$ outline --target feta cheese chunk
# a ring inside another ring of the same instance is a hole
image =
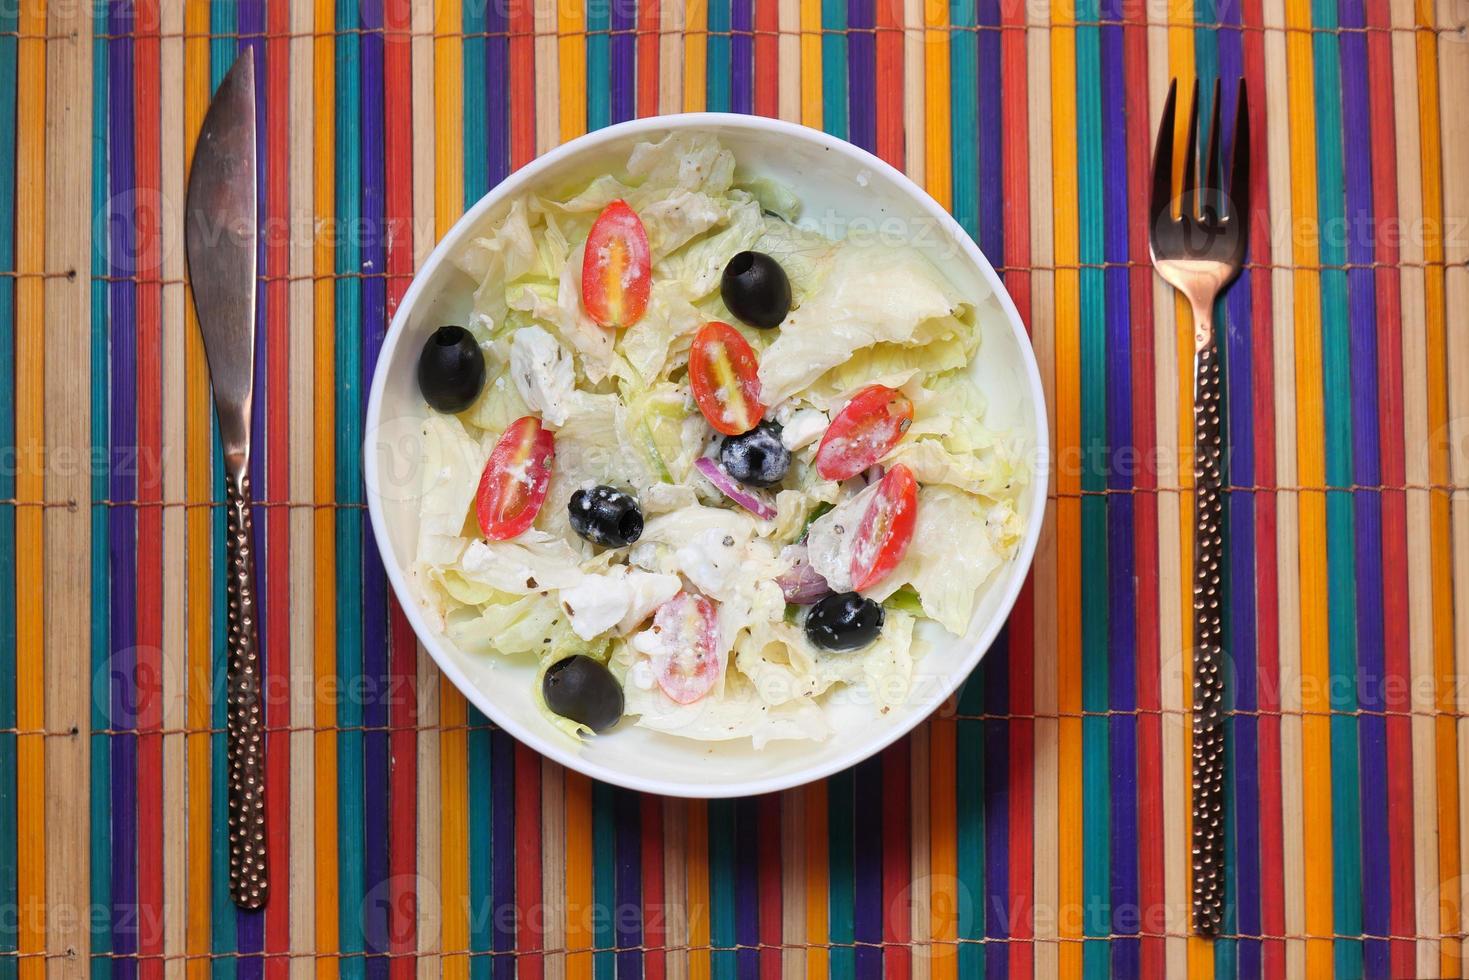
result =
[[[814,409],[802,409],[794,412],[783,426],[781,441],[786,449],[793,452],[810,445],[823,435],[830,423],[825,413]]]
[[[545,421],[557,426],[564,424],[570,412],[575,386],[573,363],[570,353],[547,331],[537,325],[529,325],[516,331],[511,341],[510,358],[510,373],[521,398],[530,409],[539,413]]]
[[[679,591],[680,583],[676,576],[650,573],[618,566],[603,574],[588,574],[572,587],[560,589],[561,604],[568,613],[573,631],[583,639],[589,640],[615,628],[622,633],[636,628],[656,609]]]

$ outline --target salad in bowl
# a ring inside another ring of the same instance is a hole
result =
[[[841,699],[879,718],[908,703],[927,634],[965,635],[988,580],[1016,555],[1030,527],[1023,499],[1034,478],[1020,440],[988,422],[987,392],[970,367],[984,355],[979,318],[989,296],[960,290],[916,247],[877,236],[827,235],[787,185],[747,173],[716,133],[680,128],[634,145],[620,167],[577,185],[515,195],[498,220],[449,254],[476,289],[463,318],[434,328],[417,353],[416,380],[427,409],[421,424],[417,528],[406,566],[408,585],[426,623],[470,657],[514,659],[536,665],[531,694],[544,716],[573,738],[632,726],[685,739],[768,743],[831,737],[830,707]]]

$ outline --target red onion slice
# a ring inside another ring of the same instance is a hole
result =
[[[782,550],[781,558],[791,558],[791,568],[776,579],[787,602],[797,605],[813,604],[833,592],[826,580],[809,562],[806,544],[789,545]]]
[[[776,507],[760,496],[744,488],[725,471],[713,457],[704,456],[697,459],[694,466],[727,497],[757,516],[766,520],[773,520],[777,515]]]

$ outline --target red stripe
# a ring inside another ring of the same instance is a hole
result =
[[[159,17],[156,0],[145,0],[137,6],[135,26],[135,121],[137,269],[141,280],[136,290],[137,496],[142,501],[162,500],[161,339],[161,229],[158,208],[160,173]],[[162,509],[142,506],[137,513],[137,589],[136,673],[139,729],[137,774],[138,950],[141,957],[160,957],[163,951],[163,900],[162,700],[162,590],[148,585],[162,578]],[[140,961],[140,976],[150,978],[163,976],[163,960],[157,958]]]
[[[911,937],[909,902],[912,896],[910,808],[911,792],[911,745],[905,737],[884,751],[882,757],[883,798],[882,827],[882,865],[884,908],[883,941],[888,944],[883,953],[884,975],[889,980],[906,980],[911,974],[912,950],[906,945]],[[780,823],[767,823],[766,826],[778,827]]]
[[[658,114],[659,96],[659,53],[660,41],[659,32],[661,16],[660,0],[644,0],[639,6],[636,49],[637,105],[637,116],[644,117]]]
[[[1159,623],[1160,591],[1158,576],[1158,511],[1156,494],[1141,492],[1157,486],[1157,472],[1150,462],[1156,458],[1155,325],[1151,301],[1152,271],[1146,263],[1149,255],[1146,212],[1140,205],[1129,212],[1129,255],[1137,264],[1130,273],[1130,292],[1136,299],[1132,306],[1133,439],[1144,465],[1136,468],[1134,483],[1140,492],[1134,495],[1134,562],[1136,578],[1137,675],[1138,737],[1138,831],[1142,841],[1161,841],[1164,831],[1162,776],[1161,672]],[[1143,975],[1163,975],[1165,963],[1163,933],[1166,929],[1163,855],[1158,847],[1145,846],[1138,849],[1140,924],[1139,966]],[[1147,112],[1128,113],[1127,130],[1129,197],[1134,202],[1146,201],[1152,134]],[[1124,78],[1130,91],[1146,91],[1148,84],[1147,28],[1140,22],[1130,22],[1124,29]]]
[[[1009,976],[1026,980],[1033,974],[1033,938],[1034,888],[1033,748],[1034,674],[1034,599],[1032,582],[1028,577],[1010,617],[1009,708],[1015,719],[1010,723],[1009,762],[1010,783],[1008,824],[1010,937],[1020,941],[1009,945]],[[1004,240],[1005,282],[1021,318],[1029,330],[1031,307],[1028,104],[1025,94],[1028,88],[1026,36],[1023,30],[1003,30],[1001,37],[1002,78],[1006,91],[1017,93],[1002,105],[1003,147]],[[1002,27],[1023,27],[1026,15],[1022,5],[1010,4],[1002,7]]]
[[[535,104],[534,14],[532,0],[510,0],[508,12],[510,91],[510,142],[511,164],[513,169],[523,166],[534,158],[536,121]]]
[[[778,0],[755,0],[754,15],[754,25],[755,34],[753,42],[755,67],[754,88],[754,112],[763,116],[774,117],[778,114]]]
[[[517,942],[520,980],[539,980],[543,972],[543,959],[539,951],[543,949],[546,916],[535,913],[542,908],[541,821],[541,760],[536,751],[517,741],[515,748],[516,901],[520,912]]]
[[[268,682],[267,716],[272,728],[267,737],[267,859],[276,887],[265,912],[265,943],[266,959],[266,975],[274,980],[287,980],[290,964],[289,888],[290,860],[290,660],[290,514],[286,508],[270,508],[265,511],[268,601],[266,674]],[[289,500],[289,280],[289,237],[283,233],[266,235],[265,267],[271,279],[266,288],[266,380],[270,393],[265,421],[267,448],[266,493],[271,500]],[[267,13],[266,78],[266,214],[269,228],[286,228],[289,223],[289,47],[290,13],[288,0],[271,0]]]
[[[877,156],[901,171],[904,167],[903,98],[904,88],[903,34],[900,20],[902,5],[898,0],[877,0],[875,7],[875,70],[877,79],[875,113],[876,120],[875,149]]]
[[[390,722],[389,817],[389,885],[388,934],[391,976],[396,980],[413,980],[417,965],[409,955],[417,946],[417,757],[416,637],[396,599],[389,598],[390,641],[389,663],[392,691],[389,701]],[[414,258],[411,131],[405,127],[386,126],[385,149],[386,288],[387,314],[392,317],[412,277]],[[411,24],[410,0],[387,0],[384,9],[384,62],[386,119],[405,119],[411,116],[411,45],[407,32]]]
[[[665,980],[665,953],[662,948],[665,941],[669,910],[664,903],[663,841],[662,830],[663,797],[644,794],[641,799],[642,835],[641,847],[643,918],[643,943],[647,950],[644,955],[644,980]]]
[[[1262,930],[1265,935],[1282,936],[1285,931],[1283,876],[1270,871],[1284,867],[1281,762],[1279,651],[1276,534],[1276,496],[1270,493],[1256,496],[1256,592],[1258,708],[1261,712],[1258,729],[1258,787],[1260,811],[1260,858],[1262,866],[1260,904]],[[1251,229],[1251,261],[1266,266],[1271,260],[1269,232],[1269,190],[1266,143],[1264,34],[1260,0],[1246,0],[1243,10],[1242,60],[1250,91],[1250,122],[1254,155],[1251,165],[1251,194],[1254,217]],[[1272,487],[1276,481],[1274,415],[1273,304],[1270,275],[1258,271],[1250,276],[1252,319],[1252,390],[1255,403],[1254,420],[1256,483]],[[1262,942],[1262,971],[1265,976],[1285,975],[1285,941],[1268,939]]]
[[[1405,480],[1403,363],[1402,365],[1400,273],[1394,268],[1400,257],[1395,233],[1398,223],[1393,85],[1388,81],[1370,88],[1372,168],[1377,260],[1385,265],[1375,273],[1378,332],[1378,369],[1382,483],[1401,486]],[[1387,718],[1388,798],[1395,803],[1389,808],[1390,898],[1390,928],[1395,937],[1415,934],[1415,898],[1411,718],[1400,715]],[[1401,638],[1409,634],[1405,492],[1389,491],[1382,494],[1382,540],[1384,636]],[[1408,643],[1388,642],[1385,651],[1385,707],[1390,711],[1405,712],[1411,707],[1407,686],[1411,671]],[[1391,35],[1384,30],[1367,31],[1369,67],[1381,79],[1392,79]],[[1398,938],[1390,943],[1391,972],[1398,976],[1410,976],[1416,968],[1415,942]],[[1371,28],[1386,28],[1391,23],[1386,0],[1368,0],[1365,23]]]
[[[781,840],[779,829],[782,825],[781,798],[779,794],[768,794],[759,798],[757,802],[759,826],[766,829],[758,839],[759,885],[758,934],[762,949],[758,955],[760,980],[780,980],[782,973],[782,954],[783,928]]]

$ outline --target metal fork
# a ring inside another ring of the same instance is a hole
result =
[[[1161,277],[1185,296],[1191,306],[1194,325],[1194,570],[1193,583],[1192,906],[1194,931],[1211,938],[1219,933],[1223,914],[1225,731],[1223,721],[1225,673],[1222,626],[1222,463],[1227,436],[1221,409],[1222,379],[1212,313],[1216,300],[1241,269],[1248,239],[1249,139],[1246,87],[1241,77],[1228,185],[1224,184],[1220,156],[1220,83],[1215,81],[1210,125],[1204,148],[1197,145],[1199,85],[1195,80],[1188,120],[1182,191],[1177,198],[1172,191],[1173,151],[1177,81],[1171,83],[1159,127],[1154,156],[1150,208],[1150,249],[1152,261]]]

